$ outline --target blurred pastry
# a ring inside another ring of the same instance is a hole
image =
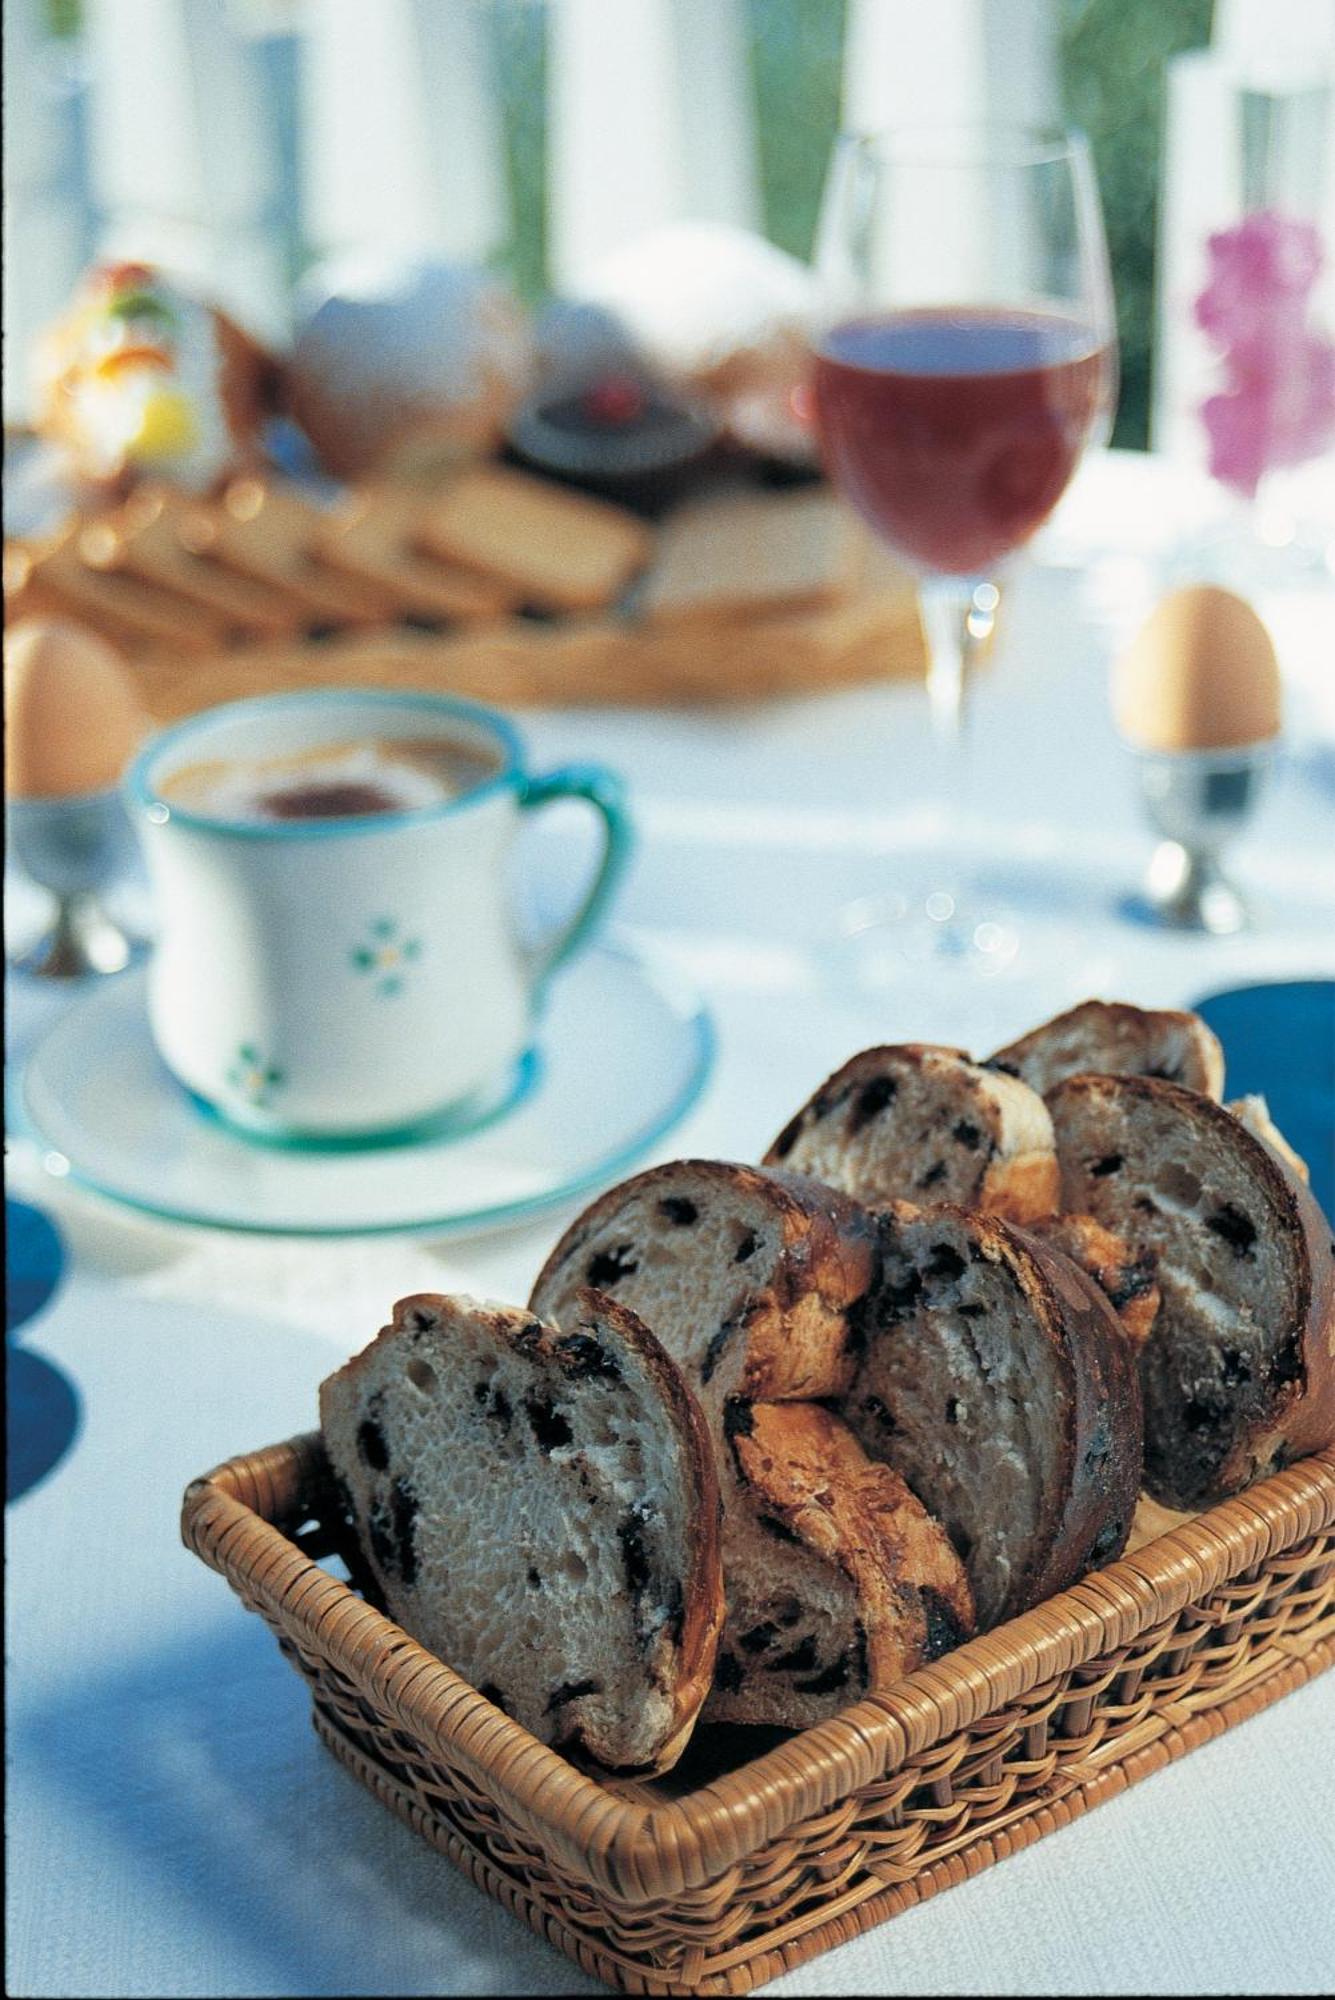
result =
[[[537,470],[625,503],[655,510],[678,498],[692,471],[701,467],[720,434],[720,422],[703,406],[660,388],[640,370],[624,366],[530,398],[520,405],[509,426],[509,441],[516,454]]]
[[[688,622],[717,624],[822,608],[850,598],[858,580],[865,539],[859,523],[839,500],[826,492],[730,495],[699,500],[676,511],[659,538],[655,563],[645,583],[639,610],[648,625],[666,627]]]
[[[274,392],[274,362],[233,320],[144,263],[106,263],[90,270],[69,309],[42,338],[36,354],[36,430],[64,453],[74,474],[100,488],[121,491],[144,472],[202,493],[259,454],[259,429]]]
[[[815,464],[815,449],[803,407],[802,391],[809,357],[809,331],[818,303],[816,281],[810,268],[751,231],[717,223],[689,221],[654,230],[617,249],[594,270],[583,289],[584,299],[617,322],[646,366],[675,388],[710,401],[735,439],[760,453],[803,464]]]
[[[532,373],[532,337],[521,308],[507,287],[487,271],[427,259],[360,258],[336,263],[312,273],[302,288],[296,336],[287,371],[288,405],[329,472],[341,478],[425,479],[496,448]]]

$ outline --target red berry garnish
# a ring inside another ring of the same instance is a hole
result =
[[[583,412],[592,421],[609,426],[624,425],[635,421],[643,414],[646,404],[645,391],[634,378],[623,375],[609,375],[590,385],[581,398]]]

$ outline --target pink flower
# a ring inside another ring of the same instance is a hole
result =
[[[1335,343],[1309,324],[1310,294],[1323,265],[1322,239],[1312,222],[1261,210],[1209,238],[1210,278],[1195,303],[1195,319],[1219,351],[1223,365],[1223,388],[1204,402],[1201,413],[1210,443],[1210,470],[1222,480],[1251,496],[1267,468],[1300,462],[1321,452],[1335,437]]]

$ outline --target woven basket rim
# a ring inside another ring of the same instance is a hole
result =
[[[1006,1624],[965,1643],[942,1659],[679,1798],[646,1804],[625,1799],[537,1739],[296,1545],[273,1517],[300,1515],[302,1489],[325,1465],[320,1434],[311,1432],[224,1462],[186,1488],[181,1517],[182,1539],[202,1559],[237,1583],[294,1639],[328,1656],[368,1689],[380,1708],[428,1743],[438,1743],[498,1805],[524,1819],[555,1860],[628,1903],[656,1901],[701,1885],[805,1817],[896,1771],[908,1758],[1052,1679],[1174,1617],[1195,1599],[1335,1520],[1335,1446],[1317,1453],[1161,1536]]]

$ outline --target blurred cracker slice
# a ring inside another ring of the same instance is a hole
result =
[[[303,608],[290,596],[251,576],[244,576],[187,547],[180,537],[181,522],[194,504],[175,489],[147,485],[137,489],[118,509],[88,524],[80,539],[80,553],[91,567],[132,577],[173,592],[225,624],[238,637],[276,637],[296,630],[303,621]]]
[[[394,619],[397,609],[389,592],[331,567],[319,552],[318,539],[328,513],[301,495],[295,487],[276,480],[244,477],[232,481],[219,499],[193,508],[180,521],[180,537],[190,551],[267,585],[296,604],[304,621],[337,625],[378,623]]]
[[[414,539],[419,546],[441,560],[501,581],[519,603],[555,613],[600,610],[610,605],[651,557],[655,538],[645,523],[625,510],[507,468],[488,466],[463,472],[423,511]]]
[[[413,545],[413,537],[427,504],[420,493],[385,487],[366,487],[352,494],[316,525],[313,548],[330,566],[389,594],[401,611],[466,624],[494,620],[515,606],[517,593],[498,578],[471,571],[424,553]]]
[[[221,648],[228,636],[227,627],[212,614],[176,594],[134,577],[105,571],[85,561],[80,545],[88,526],[80,515],[73,515],[48,537],[6,544],[4,558],[6,617],[53,615],[70,618],[97,631],[129,654],[146,646],[163,646],[192,655]]]

